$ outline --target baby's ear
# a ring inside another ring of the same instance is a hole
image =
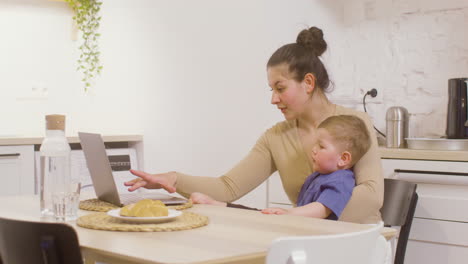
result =
[[[351,153],[347,151],[343,151],[345,152],[342,152],[341,156],[338,162],[339,167],[344,168],[350,167],[350,166],[352,159]]]

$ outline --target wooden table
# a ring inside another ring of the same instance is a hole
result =
[[[169,232],[126,232],[93,230],[79,227],[73,222],[69,222],[77,231],[83,254],[87,262],[100,261],[116,264],[123,263],[201,263],[207,264],[222,263],[252,263],[264,263],[267,250],[272,241],[277,238],[284,236],[330,234],[343,233],[367,229],[370,226],[358,224],[284,215],[264,215],[256,211],[238,209],[205,205],[196,205],[188,210],[189,211],[208,216],[211,222],[206,226],[189,230]],[[0,216],[17,219],[40,221],[39,212],[39,198],[35,196],[17,196],[13,197],[0,197]],[[395,229],[383,229],[382,234],[388,238],[395,236]],[[80,210],[79,214],[84,215],[91,212]]]

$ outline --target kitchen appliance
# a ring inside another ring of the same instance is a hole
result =
[[[467,90],[468,78],[456,78],[448,80],[448,98],[447,121],[446,132],[447,138],[452,139],[464,139],[468,138],[468,119],[467,96]]]
[[[390,107],[387,111],[386,116],[386,142],[388,148],[406,148],[406,143],[405,138],[409,137],[408,136],[408,112],[406,108],[399,106]]]

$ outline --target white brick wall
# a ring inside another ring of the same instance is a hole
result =
[[[363,94],[372,88],[378,88],[379,95],[376,99],[369,98],[368,110],[378,128],[385,132],[385,110],[392,106],[405,106],[410,114],[410,137],[441,136],[445,134],[447,103],[448,78],[468,77],[468,1],[451,0],[447,1],[426,1],[408,0],[380,1],[372,12],[378,16],[366,16],[366,5],[373,4],[375,1],[351,0],[354,5],[363,5],[363,11],[351,15],[344,13],[344,25],[342,35],[337,39],[338,43],[330,43],[328,66],[333,73],[337,89],[332,96],[341,97],[362,98]],[[362,110],[362,104],[356,107]]]

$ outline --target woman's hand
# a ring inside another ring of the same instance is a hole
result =
[[[174,193],[176,190],[175,185],[177,178],[176,172],[171,172],[159,174],[151,174],[141,171],[134,170],[130,170],[131,173],[139,178],[129,181],[124,183],[125,186],[130,186],[127,190],[132,191],[142,187],[149,189],[159,189],[163,188],[170,193]]]
[[[288,212],[288,210],[281,208],[266,208],[261,211],[264,214],[275,214],[280,215],[289,213]]]

